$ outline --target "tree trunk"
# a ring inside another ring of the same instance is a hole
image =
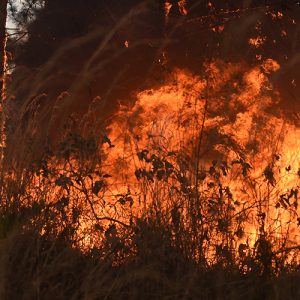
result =
[[[3,157],[3,149],[5,144],[4,123],[5,119],[4,114],[4,109],[5,87],[5,79],[6,57],[5,49],[6,43],[6,26],[7,12],[7,8],[8,0],[0,0],[0,152],[1,158],[0,156],[0,161],[2,161]]]

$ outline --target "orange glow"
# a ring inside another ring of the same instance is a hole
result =
[[[258,48],[265,43],[266,37],[262,37],[258,36],[259,37],[254,37],[249,39],[249,44],[255,47],[256,48]]]
[[[168,20],[169,15],[172,7],[172,5],[169,1],[165,1],[164,7],[166,20]]]
[[[297,201],[297,193],[299,182],[300,157],[298,152],[300,131],[279,114],[271,114],[267,109],[278,102],[278,95],[267,77],[280,69],[280,65],[273,59],[265,59],[259,66],[249,67],[244,64],[233,64],[217,61],[205,65],[205,72],[203,76],[196,76],[187,70],[175,69],[168,73],[161,85],[138,93],[136,102],[131,106],[120,106],[109,127],[102,146],[98,151],[99,162],[95,165],[96,173],[89,174],[89,160],[83,163],[73,158],[59,161],[54,158],[49,163],[49,169],[53,168],[53,174],[49,175],[47,184],[42,174],[37,174],[27,192],[33,195],[50,188],[52,192],[44,201],[53,207],[65,205],[71,210],[66,214],[64,222],[72,219],[79,209],[82,213],[78,218],[77,243],[83,249],[87,249],[101,242],[99,238],[112,221],[117,221],[128,226],[154,205],[163,212],[173,207],[180,207],[183,220],[188,224],[189,199],[203,202],[202,212],[208,224],[215,224],[212,234],[216,242],[221,241],[225,230],[236,236],[234,247],[238,252],[246,244],[253,248],[261,232],[262,222],[265,231],[269,232],[276,248],[283,236],[288,236],[287,245],[292,246],[300,242],[296,223],[298,210]],[[209,258],[215,250],[207,241],[207,254]],[[230,219],[230,229],[225,221],[221,222],[225,217]],[[83,178],[78,178],[79,174],[88,174]],[[47,229],[42,227],[41,233]]]
[[[187,9],[186,8],[187,0],[181,0],[179,1],[178,2],[179,10],[182,15],[187,15],[188,13]]]
[[[274,239],[289,232],[290,244],[299,242],[296,223],[290,223],[296,217],[279,204],[280,195],[287,194],[298,186],[299,180],[298,170],[299,166],[298,142],[300,131],[286,121],[283,117],[268,115],[268,107],[276,103],[277,96],[266,75],[280,70],[280,65],[272,59],[267,59],[258,66],[247,70],[241,65],[225,64],[216,62],[207,66],[207,79],[203,79],[185,70],[174,70],[165,84],[160,87],[143,91],[138,94],[138,99],[133,107],[121,107],[110,127],[109,135],[114,147],[108,150],[107,164],[109,173],[120,180],[112,183],[115,187],[113,193],[117,194],[130,189],[132,195],[137,198],[152,199],[154,193],[159,197],[165,193],[165,183],[154,178],[153,190],[143,190],[143,185],[134,175],[136,171],[147,167],[138,157],[138,153],[145,149],[151,153],[164,156],[167,152],[187,154],[190,158],[190,171],[193,178],[198,158],[201,170],[207,169],[210,164],[210,153],[216,153],[221,160],[236,161],[240,159],[239,153],[247,153],[242,159],[249,163],[247,177],[233,174],[238,172],[238,166],[234,164],[232,175],[222,178],[222,185],[228,186],[233,195],[233,199],[237,199],[242,204],[234,210],[237,215],[247,207],[260,203],[266,215],[264,222],[266,230],[273,230]],[[229,91],[228,105],[235,114],[235,118],[230,122],[227,115],[218,114],[214,116],[214,112],[222,110],[223,102],[219,98],[226,86],[239,73],[243,80],[232,82],[233,91]],[[202,121],[204,125],[204,133],[216,130],[229,141],[219,143],[217,137],[207,135],[203,141],[203,156],[196,157],[195,149]],[[253,210],[249,216],[245,239],[253,246],[258,237],[257,211]],[[271,167],[274,174],[274,183],[266,171]],[[133,208],[137,211],[141,209],[140,202],[134,202]],[[210,111],[210,115],[204,113],[206,100]],[[201,185],[205,190],[205,185],[210,183],[205,179]],[[171,164],[176,165],[170,156],[168,159]],[[273,158],[280,153],[280,159]],[[244,107],[239,112],[236,107]],[[193,183],[190,188],[196,188]]]
[[[27,192],[32,195],[38,194],[47,188],[52,191],[42,200],[52,207],[67,205],[69,210],[62,218],[61,226],[75,218],[78,224],[76,242],[84,250],[100,243],[105,231],[112,223],[128,227],[154,208],[169,221],[180,213],[184,227],[193,222],[212,233],[204,243],[208,257],[212,257],[217,243],[223,242],[225,236],[233,236],[231,248],[245,256],[247,244],[253,249],[262,234],[266,233],[278,251],[281,241],[286,237],[286,247],[292,247],[300,242],[298,227],[299,223],[298,192],[300,180],[300,129],[286,117],[279,107],[280,97],[272,82],[274,75],[285,67],[273,58],[256,53],[257,65],[244,62],[231,63],[216,59],[204,63],[197,75],[188,69],[171,67],[173,57],[168,55],[167,44],[166,49],[162,46],[155,57],[155,63],[164,71],[158,74],[159,81],[151,87],[134,93],[131,99],[124,99],[111,119],[110,123],[103,126],[102,141],[96,151],[93,168],[89,165],[91,158],[84,156],[83,162],[75,157],[59,158],[51,157],[48,167],[54,171],[46,178],[40,171],[33,179]],[[175,19],[189,17],[188,0],[174,1],[164,1],[165,26],[176,9]],[[215,25],[208,27],[209,34],[216,38],[232,25],[216,19]],[[260,33],[246,40],[254,51],[267,43],[267,37]],[[131,53],[133,45],[128,34],[128,40],[123,36],[118,42],[124,53]],[[284,18],[281,12],[270,16],[276,20]],[[261,22],[256,22],[254,29],[260,32],[262,27]],[[101,104],[107,100],[96,97],[95,101]],[[239,10],[230,11],[224,10],[220,14],[230,14]],[[208,1],[207,7],[214,11],[213,3]],[[56,101],[70,95],[64,92]],[[215,244],[209,244],[209,238],[214,238]],[[286,38],[287,32],[282,30],[281,36]],[[94,112],[89,110],[86,119]],[[41,228],[41,233],[46,232],[47,228]],[[174,38],[170,29],[170,41]],[[53,108],[53,116],[58,105]],[[79,217],[77,209],[82,212]],[[296,81],[291,79],[295,87]]]

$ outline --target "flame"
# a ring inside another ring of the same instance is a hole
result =
[[[178,5],[180,13],[183,15],[187,15],[188,13],[186,6],[187,4],[187,0],[180,0],[179,2],[178,0]]]
[[[121,180],[115,184],[115,191],[130,189],[132,194],[137,195],[141,194],[141,185],[134,175],[135,170],[145,167],[137,157],[140,152],[145,149],[160,154],[168,152],[189,154],[191,168],[195,171],[197,163],[196,146],[199,141],[199,131],[203,124],[205,136],[201,146],[200,169],[206,170],[214,156],[222,160],[235,161],[242,158],[251,166],[247,179],[243,180],[237,176],[224,179],[223,184],[229,187],[235,198],[243,203],[243,209],[257,201],[265,208],[270,207],[266,212],[265,228],[275,228],[274,236],[278,237],[289,231],[290,241],[299,242],[296,223],[291,223],[291,213],[278,206],[278,199],[298,187],[299,179],[299,145],[298,141],[300,132],[294,125],[289,123],[280,115],[269,114],[268,109],[278,101],[278,96],[268,78],[268,74],[278,71],[281,67],[274,59],[265,59],[260,65],[247,70],[241,65],[215,62],[206,66],[206,79],[196,76],[186,70],[175,69],[162,86],[140,92],[137,96],[138,99],[133,107],[121,107],[110,127],[110,136],[115,147],[108,152],[107,164],[112,168],[108,171]],[[253,246],[258,237],[257,215],[253,214],[247,229],[248,235],[247,240]],[[163,184],[157,180],[155,193],[162,194]],[[274,183],[269,176],[274,173]],[[280,153],[280,159],[273,158]],[[205,113],[207,103],[209,113]],[[143,195],[149,200],[151,195]],[[289,223],[285,228],[283,223]],[[235,80],[239,76],[239,81]]]
[[[266,40],[266,37],[262,36],[257,36],[259,37],[254,37],[249,39],[249,41],[248,41],[250,45],[255,46],[253,47],[258,48],[264,44]]]
[[[244,63],[226,63],[219,61],[205,64],[203,75],[196,75],[185,69],[175,69],[166,74],[161,84],[138,93],[132,106],[120,106],[109,127],[102,146],[97,153],[96,173],[89,174],[89,159],[84,164],[73,157],[59,162],[55,157],[49,163],[50,177],[46,186],[43,174],[37,174],[27,192],[33,196],[48,188],[53,192],[45,200],[51,207],[67,205],[70,209],[63,222],[73,218],[77,208],[84,212],[78,219],[78,243],[83,250],[99,243],[99,232],[94,230],[95,222],[100,222],[104,226],[109,226],[111,221],[127,225],[135,218],[139,217],[153,205],[158,206],[162,211],[174,207],[180,207],[183,215],[188,215],[187,194],[206,203],[203,211],[207,217],[216,218],[220,221],[224,217],[218,209],[219,204],[212,201],[224,193],[227,197],[223,204],[228,206],[227,214],[234,222],[232,227],[238,237],[236,249],[241,245],[247,244],[254,248],[262,229],[271,234],[275,244],[281,240],[282,236],[288,236],[287,244],[292,245],[299,242],[296,220],[298,216],[297,196],[299,183],[300,157],[298,152],[300,131],[295,125],[287,121],[280,112],[273,113],[269,109],[279,101],[279,97],[269,79],[269,75],[281,69],[279,63],[270,58],[262,61],[258,66],[250,67]],[[218,222],[214,231],[214,238],[216,242],[222,239],[220,232],[226,228],[226,223]],[[239,228],[239,217],[244,221],[244,229]],[[212,244],[208,250],[208,256],[215,251]],[[77,174],[88,174],[83,179]],[[212,182],[217,178],[218,184]]]
[[[171,211],[178,208],[185,223],[192,222],[188,215],[197,216],[195,224],[205,216],[205,230],[211,225],[212,236],[216,243],[207,246],[208,257],[213,257],[214,248],[224,237],[224,233],[236,236],[231,247],[245,254],[242,245],[250,245],[253,249],[263,232],[268,233],[278,251],[280,243],[285,238],[287,247],[300,243],[297,223],[299,219],[298,196],[300,173],[299,137],[300,129],[285,117],[279,106],[280,97],[270,79],[282,67],[276,60],[257,54],[258,65],[254,66],[246,63],[229,63],[219,60],[205,63],[201,71],[196,75],[190,71],[182,68],[169,69],[170,61],[166,50],[161,47],[159,62],[164,72],[161,76],[161,82],[150,88],[137,92],[132,99],[125,99],[133,105],[121,105],[107,128],[107,132],[102,136],[103,142],[96,155],[93,168],[89,167],[89,158],[84,157],[84,163],[72,156],[62,160],[52,157],[49,162],[50,175],[35,174],[26,193],[30,195],[43,195],[48,206],[53,208],[58,207],[63,214],[59,220],[57,231],[62,230],[65,221],[78,224],[76,242],[81,249],[90,248],[100,243],[99,236],[105,231],[98,226],[109,227],[111,222],[127,226],[154,207],[160,212]],[[166,24],[174,10],[184,16],[188,15],[188,0],[163,1]],[[259,49],[268,39],[260,33],[247,41],[249,45]],[[208,26],[214,33],[222,33],[225,29],[225,24]],[[55,123],[59,103],[55,103],[51,119],[51,125]],[[122,48],[133,47],[131,40],[120,39]],[[92,108],[85,119],[97,119]],[[223,15],[240,12],[238,9],[221,11]],[[283,13],[270,14],[273,19],[283,19]],[[215,10],[214,5],[208,0],[207,7],[211,12]],[[256,32],[261,32],[262,23],[255,24]],[[63,93],[57,98],[58,102],[70,95]],[[42,235],[48,230],[45,225],[41,230]],[[283,30],[281,34],[284,38],[288,33]],[[38,101],[33,101],[33,107],[37,106]],[[14,182],[15,178],[9,178],[8,182]],[[38,129],[34,125],[30,132]],[[101,101],[99,96],[93,101]],[[191,207],[198,211],[191,212]],[[210,15],[201,17],[209,19]],[[294,78],[292,84],[297,85]]]
[[[173,5],[168,1],[165,1],[164,5],[165,17],[167,23],[168,19],[171,9]]]
[[[184,219],[188,222],[189,207],[188,199],[201,199],[205,204],[202,212],[216,223],[213,234],[216,242],[223,240],[220,233],[228,225],[219,221],[229,217],[233,220],[232,229],[237,234],[236,249],[241,245],[247,244],[254,248],[262,230],[270,233],[274,242],[278,244],[284,235],[288,237],[287,244],[291,246],[299,242],[296,220],[298,216],[297,196],[299,183],[300,156],[298,151],[300,131],[296,126],[285,119],[280,111],[275,113],[269,109],[279,101],[279,96],[269,80],[270,74],[280,70],[280,64],[271,58],[260,61],[260,65],[250,67],[244,63],[228,63],[217,61],[205,64],[203,75],[196,75],[185,69],[174,69],[166,73],[160,85],[138,92],[132,106],[120,106],[104,137],[104,143],[97,151],[95,160],[90,158],[98,172],[90,173],[89,160],[83,163],[73,158],[60,161],[54,158],[48,162],[49,176],[47,182],[41,172],[35,176],[27,192],[31,195],[37,195],[48,188],[53,192],[43,200],[53,207],[66,205],[69,209],[60,225],[78,217],[77,243],[83,249],[92,247],[100,243],[99,238],[103,231],[94,230],[95,223],[104,227],[116,221],[127,226],[132,220],[141,216],[154,204],[162,211],[179,206]],[[227,205],[226,218],[218,206]],[[221,196],[226,198],[222,204],[213,201]],[[208,256],[215,251],[212,244],[207,250]],[[240,229],[239,220],[243,220],[244,227]],[[77,215],[77,209],[85,213]],[[87,174],[84,178],[78,174]],[[48,228],[41,228],[43,233]]]

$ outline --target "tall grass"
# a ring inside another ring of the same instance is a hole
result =
[[[222,178],[233,172],[240,173],[242,178],[247,177],[241,161],[235,163],[233,167],[225,166],[225,162],[213,162],[206,174],[203,169],[198,184],[198,193],[193,190],[186,162],[181,156],[171,153],[161,156],[145,149],[138,153],[138,158],[145,168],[136,170],[135,175],[143,188],[140,194],[118,194],[111,198],[106,197],[112,183],[111,175],[105,173],[105,160],[100,151],[109,140],[107,136],[98,144],[93,138],[85,138],[73,132],[68,134],[56,151],[49,153],[41,160],[34,163],[31,168],[21,173],[4,174],[1,187],[1,241],[0,245],[1,259],[1,294],[3,299],[222,299],[298,299],[300,291],[297,283],[299,279],[299,248],[288,243],[288,234],[278,237],[271,226],[265,224],[267,209],[259,200],[248,205],[234,200],[229,188],[222,185]],[[259,228],[251,227],[251,217],[256,218]],[[141,194],[147,197],[142,205]]]

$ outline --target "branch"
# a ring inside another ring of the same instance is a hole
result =
[[[289,252],[293,250],[300,250],[300,245],[296,245],[296,246],[289,247],[284,249],[279,250],[276,252],[274,252],[274,255],[280,254],[285,252]]]

